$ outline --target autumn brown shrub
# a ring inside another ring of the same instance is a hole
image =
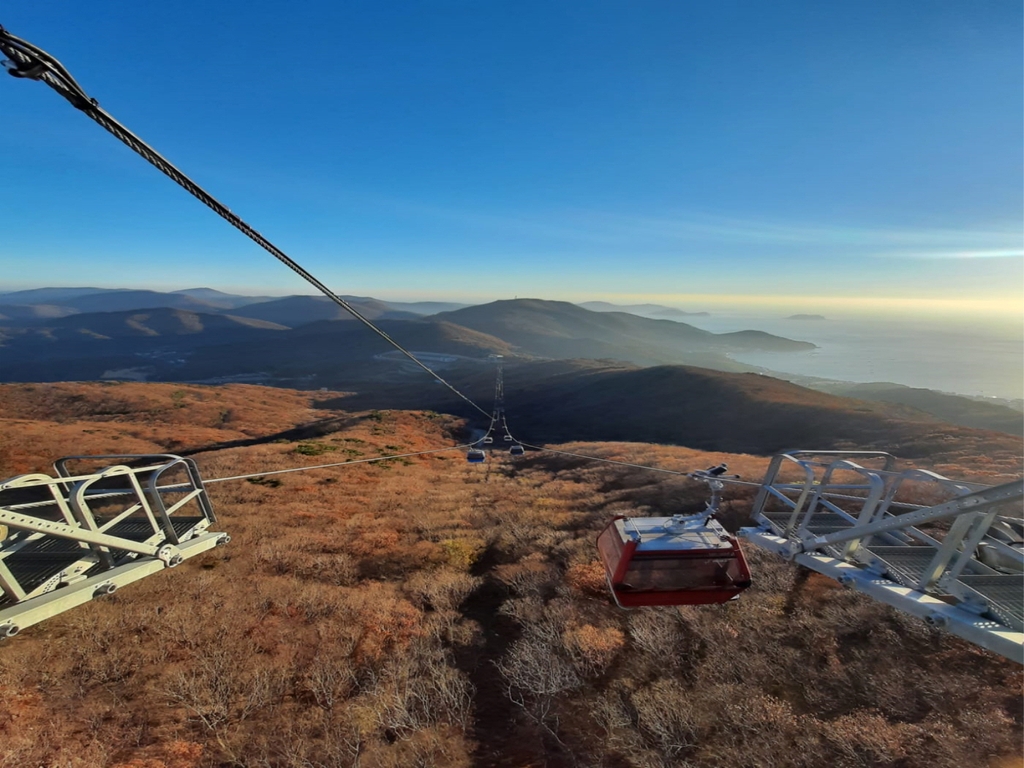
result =
[[[586,596],[593,597],[603,596],[607,588],[607,582],[603,565],[599,562],[593,561],[586,563],[578,563],[569,567],[565,574],[566,584],[571,588]]]
[[[820,765],[906,767],[1020,764],[1020,668],[819,577],[797,578],[797,568],[747,546],[755,582],[739,601],[719,606],[618,611],[608,599],[593,540],[612,515],[692,513],[704,507],[705,489],[682,478],[536,452],[515,460],[496,454],[487,467],[469,466],[458,452],[411,459],[408,466],[357,465],[275,476],[277,483],[230,482],[209,485],[221,529],[231,533],[233,543],[22,632],[0,652],[0,766],[210,768],[233,765],[280,768],[530,765],[652,768]],[[372,456],[402,449],[429,449],[447,441],[458,421],[395,411],[370,416],[314,408],[308,394],[252,387],[63,384],[52,387],[0,387],[0,420],[19,440],[0,445],[6,475],[45,468],[55,455],[120,450],[200,449],[246,439],[251,443],[195,453],[206,478],[234,476],[324,460],[293,451],[300,444],[328,445]],[[684,471],[725,461],[746,478],[758,478],[768,459],[643,444],[577,444],[569,450]],[[972,442],[951,443],[944,466],[975,466],[981,457],[992,478],[1009,471],[1006,457],[986,458]],[[724,505],[730,526],[739,525],[750,510],[750,491],[728,491]]]
[[[591,676],[604,672],[624,647],[625,637],[622,631],[616,627],[607,627],[601,628],[588,624],[569,627],[563,634],[563,642],[571,658],[584,673]]]

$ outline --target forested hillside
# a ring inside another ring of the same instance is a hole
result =
[[[1020,667],[816,577],[805,579],[786,563],[751,551],[754,585],[735,603],[711,607],[620,611],[609,605],[593,539],[611,515],[689,512],[703,507],[703,488],[684,479],[535,452],[516,460],[501,452],[479,467],[455,452],[210,485],[220,529],[232,534],[231,544],[29,629],[0,648],[0,766],[143,768],[228,767],[582,766],[664,768],[668,766],[887,766],[894,768],[1020,765]],[[0,385],[0,476],[43,470],[59,454],[190,451],[207,478],[435,448],[465,437],[466,424],[436,412],[346,410],[344,393],[315,393],[332,408],[317,408],[311,393],[249,386],[208,387],[159,384]],[[749,479],[762,473],[767,457],[633,443],[575,444],[569,449],[686,471],[722,461]],[[974,472],[985,459],[953,445],[942,472]],[[727,495],[724,522],[739,525],[750,506],[749,489]],[[1015,472],[1009,464],[987,469],[991,482]]]

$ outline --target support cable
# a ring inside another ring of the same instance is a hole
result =
[[[612,464],[658,472],[685,477],[689,476],[690,472],[674,470],[628,462],[592,456],[534,445],[524,442],[520,444],[527,448],[540,451],[579,458],[592,461]]]
[[[478,445],[483,438],[473,442],[428,450],[360,459],[356,459],[317,465],[296,467],[252,473],[241,475],[202,479],[204,485],[226,482],[244,480],[260,477],[361,464],[381,462],[396,459],[413,457],[467,449]],[[85,498],[90,501],[112,498],[134,494],[133,490],[122,490],[118,491],[102,491],[86,494]],[[5,506],[5,509],[16,511],[53,506],[55,502],[51,500],[29,502]],[[158,486],[157,491],[171,491],[187,489],[187,485],[172,484],[165,486]]]
[[[13,35],[0,25],[0,50],[10,59],[4,64],[12,76],[44,82],[70,103],[252,240],[384,340],[481,414],[492,419],[484,437],[473,443],[430,451],[270,472],[232,478],[213,479],[206,482],[215,482],[348,464],[364,463],[464,448],[477,445],[493,432],[499,406],[506,434],[511,436],[504,419],[504,401],[500,378],[496,394],[496,410],[489,413],[397,342],[389,335],[234,213],[100,107],[97,101],[89,96],[60,62],[41,49]],[[526,443],[519,443],[527,448],[594,461],[687,477],[692,473],[547,448]],[[757,487],[758,483],[733,479],[725,479],[730,484]]]
[[[364,459],[351,460],[311,466],[307,466],[260,472],[242,475],[207,479],[203,481],[205,485],[216,483],[243,480],[274,475],[351,465],[378,462],[401,458],[405,458],[465,449],[477,445],[480,441],[436,449]]]
[[[493,417],[487,430],[478,440],[461,444],[428,450],[388,455],[370,458],[349,460],[309,466],[292,467],[278,470],[271,470],[240,475],[205,479],[203,483],[207,485],[217,483],[252,479],[260,477],[361,464],[381,462],[396,459],[413,457],[474,448],[480,446],[493,432],[497,420]],[[87,494],[86,498],[93,500],[112,498],[119,496],[130,495],[133,491],[103,491]],[[29,502],[6,507],[11,510],[22,510],[52,506],[54,501]],[[159,490],[172,491],[185,488],[185,486],[172,485],[168,486],[160,486]]]
[[[700,479],[693,476],[700,471],[681,471],[641,464],[627,462],[560,450],[524,443],[519,443],[525,447],[538,451],[564,455],[596,462],[600,462],[674,475],[686,477],[690,479]],[[742,480],[734,477],[721,476],[714,478],[721,482],[737,486],[754,487],[761,487],[762,483]],[[827,498],[863,502],[865,498],[847,494],[829,493]],[[916,504],[900,501],[892,501],[891,506],[909,509],[923,509],[925,505]]]
[[[519,443],[525,447],[539,451],[574,457],[592,461],[606,463],[685,477],[693,479],[694,471],[682,471],[629,462],[593,456],[524,443]],[[718,477],[720,481],[742,486],[759,487],[760,483],[732,478]]]
[[[9,58],[5,65],[12,76],[40,81],[48,85],[70,103],[236,228],[400,352],[457,396],[486,417],[490,414],[397,342],[389,335],[229,209],[99,106],[98,102],[86,93],[59,61],[35,46],[11,34],[0,25],[0,51]]]
[[[38,80],[48,85],[73,105],[175,182],[288,267],[331,300],[361,322],[480,413],[492,419],[485,436],[492,435],[499,410],[504,418],[504,398],[500,364],[495,396],[495,408],[490,414],[407,350],[376,325],[183,173],[99,106],[98,102],[89,96],[60,62],[39,48],[13,35],[0,26],[0,50],[10,59],[6,63],[9,74],[16,77]],[[584,455],[521,443],[524,447],[596,461],[682,476],[690,473]],[[511,435],[503,418],[503,425],[507,434]],[[754,483],[738,482],[743,485],[758,485]]]

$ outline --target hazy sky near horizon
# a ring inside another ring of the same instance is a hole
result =
[[[115,116],[341,294],[476,301],[517,296],[663,302],[694,309],[734,306],[1017,315],[1024,311],[1022,14],[1021,3],[821,2],[475,2],[144,3],[108,0],[63,2],[6,6],[0,23],[60,59],[90,94]],[[0,290],[63,284],[171,289],[199,286],[273,294],[307,292],[304,283],[41,84],[1,77],[1,174],[8,182],[0,212]]]

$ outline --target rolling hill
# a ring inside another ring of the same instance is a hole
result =
[[[233,310],[232,314],[276,323],[293,328],[315,322],[327,320],[353,320],[353,316],[325,296],[311,296],[295,295],[249,305]],[[364,316],[371,320],[386,319],[415,319],[420,316],[416,313],[396,310],[388,304],[372,298],[365,297],[343,296],[345,300]]]
[[[79,313],[75,308],[54,304],[0,304],[0,324],[7,325],[32,325],[56,318],[64,317]]]
[[[872,448],[916,459],[954,460],[957,455],[987,456],[986,463],[1015,472],[1022,458],[1020,437],[948,424],[925,412],[906,405],[870,402],[824,393],[760,374],[723,372],[683,366],[637,367],[625,364],[594,361],[550,361],[505,365],[505,398],[511,428],[516,438],[531,442],[592,441],[628,441],[685,445],[696,449],[762,454],[810,446],[822,449]],[[369,408],[392,407],[425,408],[471,416],[471,412],[449,393],[409,382],[362,391],[348,399],[348,407]],[[489,405],[494,375],[486,370],[462,372],[457,384],[478,403]]]
[[[46,321],[44,325],[20,330],[15,339],[15,344],[28,344],[41,339],[48,343],[74,342],[79,343],[85,340],[108,340],[143,337],[147,338],[189,335],[215,335],[240,331],[263,330],[285,331],[284,326],[260,320],[230,315],[211,314],[171,308],[91,313],[83,313]]]
[[[205,346],[192,354],[187,364],[174,374],[176,379],[202,379],[251,372],[266,372],[273,377],[314,377],[317,386],[343,388],[378,380],[409,380],[409,367],[400,356],[385,360],[374,359],[378,355],[394,352],[394,348],[378,336],[368,332],[361,324],[321,321],[280,333],[229,344]],[[401,339],[406,349],[475,359],[479,362],[466,364],[479,366],[491,353],[509,355],[512,351],[508,344],[499,339],[449,323],[399,320],[383,320],[377,324],[387,333]],[[416,367],[413,377],[418,386],[430,387],[430,378]],[[446,364],[430,361],[435,367],[446,368]]]
[[[268,296],[250,296],[226,293],[215,289],[200,287],[199,288],[183,289],[170,292],[174,294],[184,294],[205,302],[216,307],[229,310],[244,306],[273,300],[280,297]]]
[[[732,371],[752,370],[749,366],[734,362],[726,356],[729,351],[799,351],[813,349],[814,345],[755,331],[745,331],[728,334],[714,334],[683,323],[666,320],[653,320],[621,312],[593,312],[567,302],[520,299],[474,306],[433,316],[501,338],[525,354],[558,359],[582,358],[622,360],[642,365],[679,363]]]
[[[690,312],[655,304],[620,305],[602,301],[579,302],[579,306],[591,311],[600,312],[624,312],[641,316],[659,319],[671,319],[684,317],[707,316],[711,313],[704,311]]]
[[[0,328],[0,381],[47,381],[100,379],[110,372],[131,370],[133,376],[150,374],[173,379],[195,349],[212,344],[228,346],[273,336],[287,330],[282,326],[257,320],[229,315],[200,313],[178,309],[159,308],[150,310],[77,314],[29,327]]]
[[[852,384],[844,382],[815,384],[815,388],[842,396],[877,402],[895,403],[913,407],[931,414],[950,423],[981,429],[995,430],[1020,437],[1024,432],[1024,414],[1009,407],[972,398],[944,393],[922,388],[915,388],[887,382]]]
[[[215,304],[184,294],[176,294],[145,290],[119,290],[79,296],[67,299],[62,304],[84,313],[109,312],[117,312],[144,309],[162,308],[181,309],[203,312],[215,312],[219,309]]]

